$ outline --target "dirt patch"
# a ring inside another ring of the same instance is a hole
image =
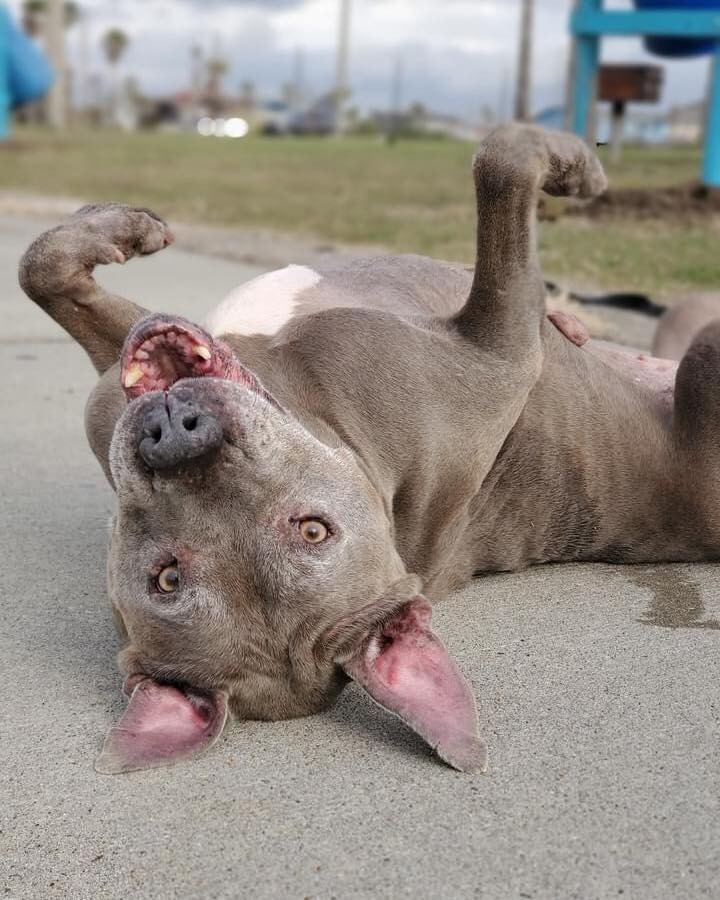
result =
[[[628,188],[611,189],[602,195],[586,202],[577,202],[568,204],[565,209],[566,214],[583,216],[593,219],[615,218],[662,219],[671,222],[701,220],[707,221],[708,217],[720,217],[720,189],[714,189],[695,183],[690,183],[670,187],[650,189]]]

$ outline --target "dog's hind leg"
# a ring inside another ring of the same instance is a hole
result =
[[[148,209],[109,203],[83,207],[64,224],[43,234],[34,241],[22,258],[19,271],[20,284],[26,294],[50,315],[86,350],[98,372],[102,374],[118,360],[123,343],[132,325],[146,315],[147,311],[132,302],[108,293],[99,286],[93,277],[93,271],[97,265],[126,261],[133,256],[150,254],[162,249],[172,242],[172,236],[165,222]]]
[[[674,433],[682,467],[679,475],[684,481],[695,508],[692,520],[696,519],[713,550],[714,557],[720,545],[720,320],[716,320],[702,329],[694,339],[679,365],[675,381],[674,402]]]
[[[478,220],[477,249],[474,278],[468,299],[454,319],[455,327],[469,340],[505,359],[520,363],[540,356],[540,333],[545,314],[545,288],[538,259],[535,230],[535,212],[538,193],[541,189],[553,195],[589,197],[603,191],[607,184],[601,164],[584,142],[572,135],[546,131],[533,126],[511,124],[496,129],[479,145],[473,164]]]

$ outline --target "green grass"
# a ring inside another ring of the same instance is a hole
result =
[[[392,250],[421,252],[443,258],[472,261],[474,236],[474,208],[470,175],[471,145],[450,141],[402,141],[391,147],[373,138],[218,141],[192,135],[79,132],[58,136],[35,130],[19,130],[12,145],[0,148],[0,188],[97,200],[114,199],[151,206],[170,219],[274,229],[348,243],[380,244]],[[579,218],[565,218],[541,226],[541,249],[548,274],[651,292],[720,287],[720,256],[717,252],[717,229],[709,223],[690,228],[667,222],[607,221],[590,223]],[[696,179],[700,164],[697,150],[628,149],[624,165],[609,172],[613,186],[664,186]]]
[[[718,250],[718,230],[716,225],[675,226],[661,223],[624,221],[590,223],[573,217],[553,223],[543,223],[540,232],[540,242],[543,265],[547,273],[566,280],[600,285],[606,288],[636,290],[656,295],[666,295],[695,290],[720,290],[720,254]]]
[[[604,164],[612,187],[617,188],[635,187],[650,188],[665,187],[697,180],[701,166],[701,151],[695,147],[652,147],[630,146],[624,149],[622,162],[617,166],[610,163],[607,149],[601,148],[598,152]]]

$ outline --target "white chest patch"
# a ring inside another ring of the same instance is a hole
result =
[[[224,334],[257,334],[274,335],[292,318],[297,305],[297,298],[301,292],[318,284],[322,279],[321,275],[307,266],[290,265],[282,269],[263,274],[233,290],[207,317],[205,327],[212,336],[218,337]]]

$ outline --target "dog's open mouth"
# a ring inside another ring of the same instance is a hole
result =
[[[199,327],[181,318],[156,315],[143,320],[133,327],[125,342],[121,357],[121,384],[129,401],[151,391],[167,391],[180,379],[207,377],[229,380],[241,384],[277,405],[273,398],[266,392],[255,376],[237,361],[232,351],[224,342],[216,340]]]

